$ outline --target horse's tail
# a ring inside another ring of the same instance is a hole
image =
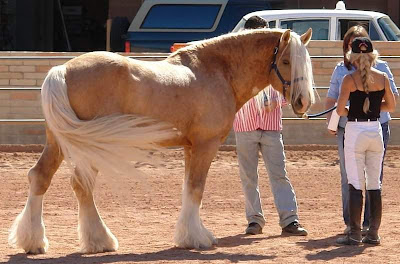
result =
[[[131,161],[154,163],[154,157],[151,157],[151,151],[157,148],[157,143],[172,138],[177,134],[169,124],[159,122],[145,117],[132,115],[113,115],[101,117],[86,121],[79,119],[70,105],[67,93],[67,87],[65,79],[66,66],[62,65],[51,68],[42,86],[42,107],[48,129],[53,133],[68,164],[77,166],[78,173],[73,176],[82,186],[85,190],[92,190],[96,174],[95,170],[107,174],[126,173],[138,172]]]

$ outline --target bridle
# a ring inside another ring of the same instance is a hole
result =
[[[287,88],[291,86],[291,81],[288,81],[284,79],[280,72],[276,63],[277,55],[279,48],[280,40],[279,40],[277,45],[274,49],[273,58],[273,62],[272,60],[270,71],[275,70],[276,73],[283,86],[283,92],[282,92],[285,99],[286,101],[286,94]],[[315,118],[321,116],[330,112],[337,108],[335,106],[322,112],[316,114],[306,115],[305,117],[309,119],[310,118]],[[295,79],[294,78],[294,82],[298,82],[299,81],[304,80],[304,77],[299,77]]]
[[[280,72],[278,67],[276,63],[277,56],[279,49],[280,40],[279,40],[277,45],[274,49],[273,58],[271,65],[270,72],[273,70],[275,70],[275,72],[277,75],[283,86],[283,91],[282,91],[285,101],[286,99],[286,92],[288,87],[290,87],[291,83],[291,81],[288,81],[284,79]],[[294,78],[294,82],[298,82],[299,81],[304,80],[304,77],[300,77],[295,79]]]

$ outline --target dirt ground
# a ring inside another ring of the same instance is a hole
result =
[[[386,156],[383,199],[383,220],[380,232],[383,243],[379,246],[339,246],[334,243],[344,228],[341,214],[340,181],[337,152],[335,148],[323,146],[286,146],[288,173],[296,192],[301,224],[309,230],[308,237],[286,237],[281,235],[277,214],[271,194],[268,177],[263,166],[260,166],[260,185],[263,207],[267,222],[262,234],[254,236],[243,235],[246,224],[244,212],[244,199],[239,179],[237,159],[235,151],[220,151],[211,166],[208,177],[201,213],[204,224],[218,239],[218,245],[208,250],[188,250],[175,248],[173,241],[174,230],[181,204],[181,192],[184,169],[182,150],[170,150],[161,155],[165,161],[163,166],[156,168],[146,165],[138,166],[147,173],[147,177],[138,178],[125,176],[115,178],[100,176],[95,193],[98,208],[105,222],[118,239],[120,246],[118,252],[87,255],[80,254],[77,236],[77,203],[69,183],[70,171],[64,162],[58,170],[45,197],[44,208],[44,217],[46,232],[50,245],[48,252],[43,255],[25,255],[22,250],[12,248],[7,244],[8,229],[25,204],[28,190],[27,172],[39,157],[40,153],[18,152],[25,149],[5,149],[0,154],[0,263],[43,263],[47,264],[68,263],[201,263],[302,263],[310,262],[345,263],[399,263],[400,233],[400,203],[398,197],[400,186],[399,170],[400,164],[400,148],[394,147],[389,149]]]

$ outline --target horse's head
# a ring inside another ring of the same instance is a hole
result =
[[[314,102],[313,80],[311,60],[306,47],[312,36],[312,31],[311,28],[300,37],[295,33],[288,30],[284,31],[280,38],[279,44],[275,48],[270,73],[271,83],[274,88],[282,93],[286,100],[290,103],[295,114],[302,115],[307,112]]]

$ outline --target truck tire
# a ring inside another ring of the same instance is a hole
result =
[[[112,20],[110,36],[110,47],[112,51],[119,52],[123,52],[125,49],[124,43],[125,41],[125,36],[129,27],[130,24],[127,18],[128,17],[116,17],[112,19]]]

